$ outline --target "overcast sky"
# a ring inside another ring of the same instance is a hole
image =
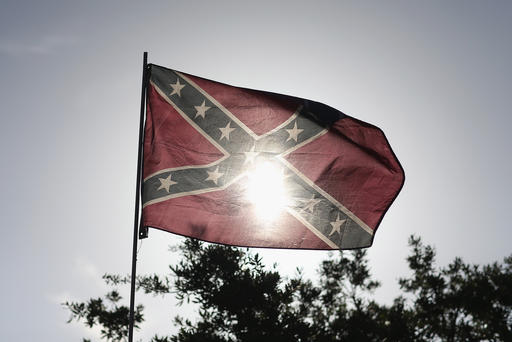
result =
[[[100,277],[104,273],[128,273],[130,269],[142,55],[147,50],[150,62],[230,84],[304,97],[331,105],[352,116],[379,126],[386,134],[406,173],[405,187],[381,224],[369,253],[373,274],[385,284],[375,295],[385,303],[398,293],[396,278],[406,275],[407,236],[417,234],[436,247],[441,265],[460,255],[467,262],[489,263],[511,254],[512,182],[511,144],[512,72],[512,1],[426,1],[422,2],[266,1],[161,1],[157,2],[97,1],[0,1],[0,82],[1,216],[2,222],[0,339],[4,341],[78,341],[83,336],[97,337],[77,323],[66,324],[68,314],[59,304],[66,300],[82,300],[105,293]],[[152,230],[139,251],[139,272],[161,272],[178,255],[167,252],[168,246],[181,240],[171,234]],[[170,308],[173,302],[137,297],[149,305],[143,329],[134,336],[140,339],[169,330],[171,315],[188,311]],[[291,275],[296,266],[304,267],[311,277],[315,265],[327,252],[273,250],[261,252],[268,263],[278,261],[283,272]]]

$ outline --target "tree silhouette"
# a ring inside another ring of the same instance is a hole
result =
[[[435,266],[435,249],[422,243],[419,237],[410,237],[411,255],[406,259],[413,274],[398,281],[404,293],[395,299],[392,305],[381,305],[371,298],[373,291],[381,285],[371,277],[365,250],[335,253],[321,263],[318,270],[319,277],[314,281],[304,278],[299,269],[293,278],[288,279],[281,276],[275,267],[265,267],[260,256],[245,249],[203,243],[188,238],[180,247],[183,257],[178,264],[170,266],[171,274],[141,276],[137,278],[137,290],[156,295],[175,295],[180,304],[191,302],[198,304],[198,318],[193,321],[176,316],[177,333],[169,336],[153,336],[152,342],[186,341],[246,342],[255,341],[500,341],[512,341],[512,256],[505,259],[503,263],[482,266],[465,264],[459,257],[445,267]],[[108,341],[126,340],[128,317],[128,307],[118,305],[121,298],[115,288],[129,283],[129,276],[105,275],[104,280],[114,289],[103,298],[91,299],[87,302],[67,302],[63,304],[71,313],[70,320],[81,321],[89,327],[101,326],[102,338]],[[137,328],[143,321],[143,307],[138,305],[135,317]]]

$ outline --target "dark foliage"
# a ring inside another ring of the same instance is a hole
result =
[[[494,263],[483,267],[465,264],[459,257],[446,267],[437,269],[434,264],[435,258],[435,252],[432,247],[423,245],[419,238],[411,237],[409,243],[412,248],[413,252],[407,259],[409,266],[414,274],[409,278],[400,279],[400,286],[405,292],[413,295],[411,306],[414,321],[416,339],[423,341],[439,340],[446,341],[512,341],[512,256],[505,259],[503,264]]]
[[[88,302],[82,303],[66,302],[62,304],[68,308],[71,314],[68,323],[75,319],[79,321],[83,321],[87,327],[100,326],[102,337],[108,341],[119,341],[126,338],[128,334],[129,310],[128,306],[119,306],[118,303],[122,298],[115,289],[105,295],[105,299],[99,298],[91,298]],[[143,322],[143,305],[138,305],[135,310],[134,318],[135,322],[134,326],[139,328],[139,323]],[[84,342],[88,341],[84,339]]]
[[[422,244],[420,238],[412,237],[409,241],[412,251],[407,261],[412,272],[411,277],[399,279],[399,284],[405,294],[395,299],[392,305],[382,305],[371,299],[371,294],[380,284],[371,277],[365,251],[338,253],[322,262],[315,282],[304,278],[300,271],[291,279],[284,278],[274,269],[264,265],[259,255],[244,249],[202,243],[189,239],[180,247],[184,258],[176,265],[170,266],[171,274],[165,276],[153,275],[137,277],[137,290],[154,295],[174,295],[180,303],[193,302],[198,306],[198,318],[192,321],[176,316],[177,333],[169,336],[153,336],[152,342],[178,342],[209,341],[214,342],[291,341],[512,341],[512,256],[499,263],[484,266],[468,265],[458,258],[446,267],[436,267],[435,262],[435,250],[430,246]],[[108,341],[127,340],[128,307],[117,305],[121,298],[115,289],[103,298],[92,299],[84,303],[63,303],[71,312],[70,322],[75,319],[91,327],[100,325],[103,338]],[[104,280],[113,288],[130,283],[129,276],[105,275]],[[142,307],[138,306],[136,314],[136,327],[143,321]]]

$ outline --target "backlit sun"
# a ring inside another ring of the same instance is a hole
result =
[[[253,206],[256,216],[263,221],[271,221],[278,217],[284,210],[289,203],[289,197],[286,190],[284,171],[276,165],[268,161],[257,164],[248,172],[247,176],[246,196],[248,200]]]

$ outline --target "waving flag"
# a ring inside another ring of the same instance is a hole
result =
[[[317,249],[343,249],[367,247],[371,245],[378,225],[403,186],[404,174],[382,131],[373,126],[350,117],[326,105],[300,98],[230,86],[151,64],[147,97],[142,194],[143,210],[142,225],[208,241],[239,246]]]

